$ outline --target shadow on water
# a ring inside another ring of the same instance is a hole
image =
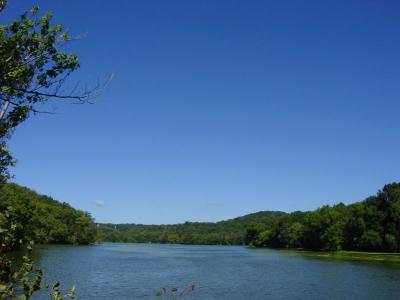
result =
[[[93,247],[93,245],[86,245],[82,246],[78,245],[66,245],[62,244],[42,245],[33,245],[32,250],[33,251],[29,251],[24,247],[19,250],[12,251],[6,254],[7,258],[11,261],[14,269],[19,269],[22,264],[22,259],[24,255],[28,256],[34,263],[33,268],[40,268],[40,264],[43,258],[46,254],[46,251],[51,251],[58,250],[63,251],[68,248],[75,249],[80,247],[84,248],[85,247]]]
[[[36,263],[40,261],[42,257],[42,253],[40,251],[36,251],[34,250],[30,252],[25,248],[21,248],[23,249],[13,251],[13,252],[6,253],[6,257],[11,261],[14,269],[18,269],[21,267],[22,263],[22,257],[26,255],[30,258]]]

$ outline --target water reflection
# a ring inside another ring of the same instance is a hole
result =
[[[236,246],[204,246],[106,243],[102,245],[90,246],[48,246],[38,247],[36,251],[42,255],[38,262],[45,272],[44,282],[52,282],[57,279],[66,287],[77,286],[78,299],[158,299],[154,292],[163,287],[176,287],[185,288],[195,282],[197,288],[190,299],[212,300],[275,299],[400,299],[400,269],[398,264],[372,263],[333,259],[300,251],[258,249]],[[45,299],[45,294],[40,294],[35,299]]]

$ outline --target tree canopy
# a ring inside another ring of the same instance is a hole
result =
[[[165,243],[200,244],[245,244],[260,247],[291,248],[301,248],[311,250],[348,250],[400,252],[400,183],[394,183],[386,185],[374,196],[369,197],[363,201],[348,205],[340,204],[333,206],[325,205],[313,211],[288,213],[280,212],[259,212],[234,219],[215,223],[187,222],[183,224],[167,225],[112,224],[99,224],[98,228],[103,239],[107,241],[118,242],[142,242]]]
[[[28,12],[23,13],[20,17],[9,24],[0,24],[0,254],[13,250],[30,241],[45,243],[75,243],[86,244],[94,242],[97,230],[91,216],[87,213],[75,210],[65,203],[61,204],[54,200],[13,184],[5,184],[10,177],[9,169],[15,162],[8,148],[8,141],[14,129],[32,114],[44,112],[40,105],[53,99],[62,100],[71,100],[75,103],[87,103],[98,89],[81,89],[78,84],[69,93],[62,89],[69,75],[80,67],[77,55],[64,50],[65,44],[71,39],[61,24],[52,25],[52,13],[47,13],[42,16],[37,15],[39,10],[36,5]],[[21,270],[15,270],[14,262],[4,255],[0,255],[0,299],[27,299],[36,291],[41,288],[42,271],[38,269],[32,275],[33,263],[28,256],[24,256]],[[61,296],[59,292],[59,283],[53,285],[53,299],[59,300],[73,297],[74,291]],[[0,13],[5,7],[8,1],[0,0]]]
[[[103,240],[117,242],[168,243],[191,244],[208,244],[231,245],[241,245],[245,244],[245,238],[246,230],[252,223],[261,222],[270,226],[286,213],[273,211],[265,211],[247,215],[233,219],[215,223],[207,222],[186,222],[182,224],[166,225],[152,225],[130,224],[99,224],[99,233]]]
[[[20,246],[20,241],[33,241],[37,243],[87,244],[94,243],[97,237],[97,229],[92,217],[89,213],[77,210],[73,208],[68,204],[59,202],[49,197],[41,195],[27,188],[11,183],[7,183],[0,190],[0,228],[9,228],[13,227],[13,232],[12,239],[9,238],[7,242],[3,241],[3,244],[10,250],[14,249]]]
[[[370,251],[400,252],[400,183],[386,184],[375,196],[369,197],[363,201],[348,205],[339,204],[332,207],[327,205],[310,212],[297,212],[285,215],[271,227],[261,223],[255,224],[247,230],[247,242],[253,246],[288,248],[302,248],[312,250],[347,250]]]
[[[89,102],[99,89],[98,88],[90,89],[78,85],[66,92],[62,89],[69,75],[79,68],[80,64],[76,54],[65,51],[65,46],[71,39],[68,33],[61,24],[52,24],[52,13],[47,13],[42,16],[37,15],[39,10],[36,5],[28,12],[23,13],[20,17],[7,25],[0,24],[0,138],[0,182],[5,182],[10,176],[8,169],[14,163],[7,147],[7,140],[15,127],[28,118],[30,114],[44,112],[41,105],[53,99],[62,100],[69,100],[75,103],[84,103]],[[0,12],[4,8],[6,1],[2,1],[0,5]]]

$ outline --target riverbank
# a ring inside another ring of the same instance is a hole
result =
[[[337,251],[333,252],[323,251],[314,251],[298,250],[294,249],[292,250],[282,250],[286,255],[301,256],[308,258],[317,258],[333,260],[345,260],[356,261],[375,262],[396,263],[400,264],[400,253],[393,253],[371,252],[347,251]]]

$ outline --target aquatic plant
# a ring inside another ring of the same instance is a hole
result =
[[[182,300],[195,290],[195,284],[192,284],[192,285],[186,288],[181,291],[177,288],[176,287],[168,289],[167,288],[163,288],[160,290],[156,292],[156,296],[160,297],[164,299],[175,300]]]

